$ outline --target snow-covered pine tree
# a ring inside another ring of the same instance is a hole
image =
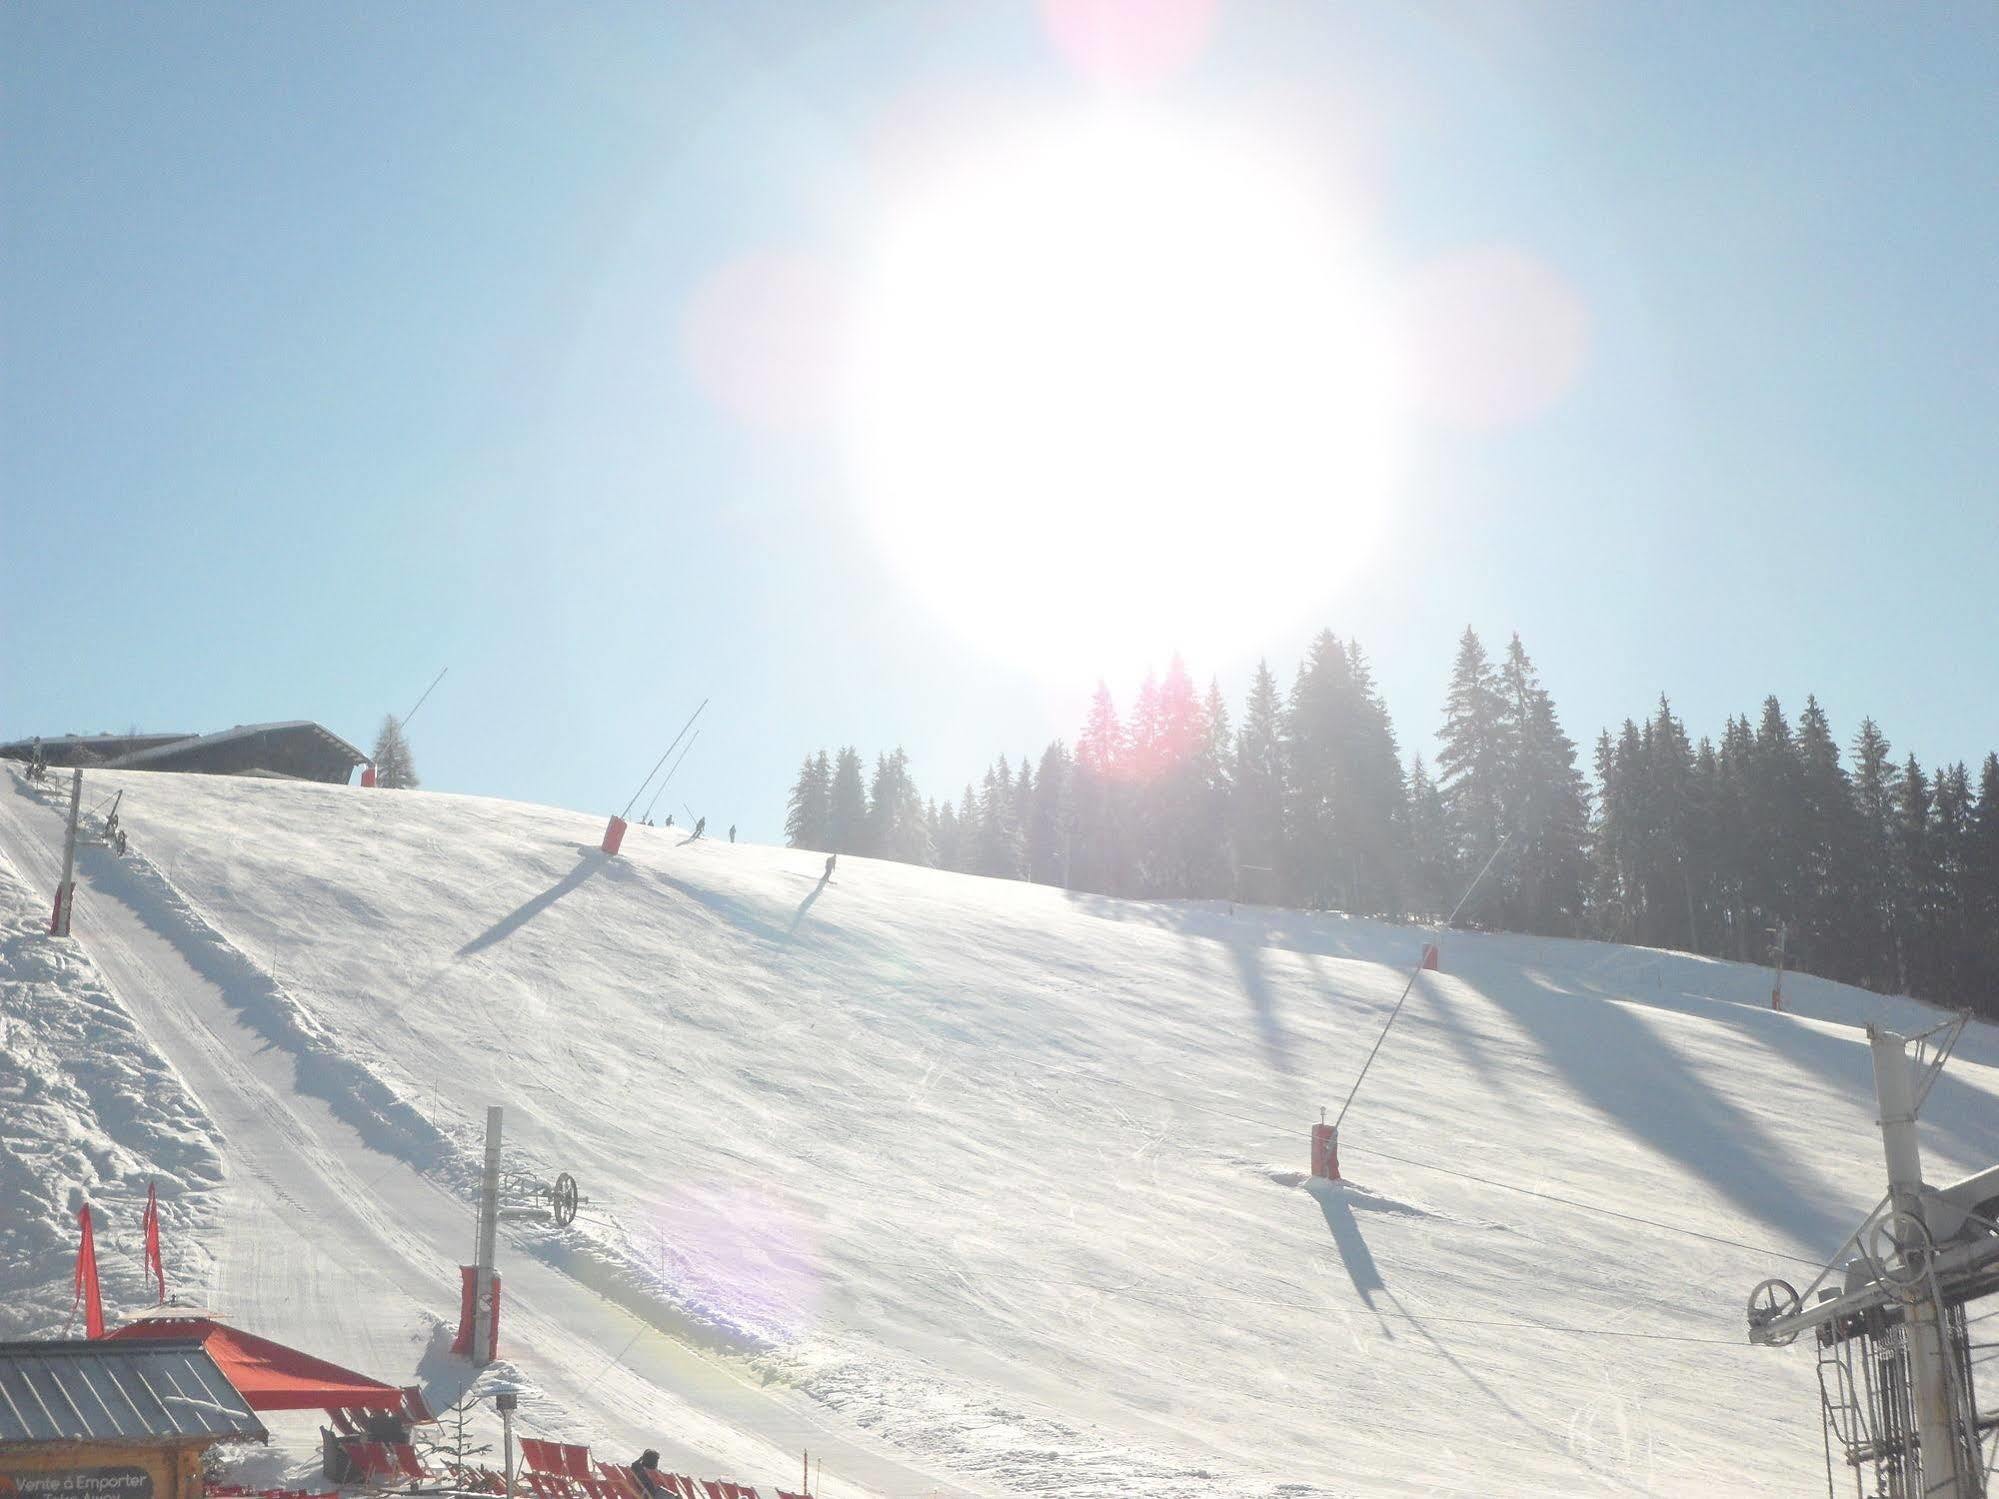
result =
[[[400,723],[393,715],[385,715],[371,755],[376,772],[378,786],[390,789],[412,789],[420,784],[414,768],[411,752]]]

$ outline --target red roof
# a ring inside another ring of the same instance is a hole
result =
[[[235,1329],[206,1317],[151,1316],[126,1324],[108,1334],[110,1339],[197,1339],[254,1411],[329,1408],[400,1408],[403,1397],[399,1390],[303,1352]]]

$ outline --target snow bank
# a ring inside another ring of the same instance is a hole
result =
[[[164,1256],[170,1293],[205,1284],[215,1215],[211,1191],[224,1175],[219,1144],[195,1101],[121,1008],[78,943],[47,936],[47,895],[29,888],[13,865],[0,856],[0,1340],[61,1332],[72,1306],[71,1270],[78,1233],[76,1206],[88,1199],[96,1226],[102,1289],[108,1314],[152,1304],[156,1294],[143,1277],[140,1223],[149,1183],[157,1184]]]

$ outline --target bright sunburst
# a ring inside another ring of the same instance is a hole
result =
[[[1384,290],[1352,225],[1304,171],[1227,133],[1123,113],[1026,131],[954,161],[949,172],[911,190],[885,222],[856,320],[846,422],[856,483],[885,549],[948,623],[998,652],[1051,675],[1118,670],[1180,646],[1210,656],[1314,609],[1367,552],[1389,502],[1401,456],[1404,401]]]

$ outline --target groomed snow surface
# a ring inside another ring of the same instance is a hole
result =
[[[1427,937],[1414,927],[1217,904],[1123,902],[850,858],[825,882],[822,856],[634,827],[610,860],[598,816],[459,796],[145,773],[87,774],[86,807],[123,788],[128,858],[85,842],[73,942],[37,936],[60,856],[63,787],[29,788],[11,769],[0,791],[6,1037],[0,1057],[0,1286],[8,1332],[59,1325],[67,1309],[72,1187],[108,1210],[107,1289],[136,1310],[137,1210],[147,1178],[161,1181],[174,1289],[242,1326],[449,1399],[470,1381],[444,1348],[473,1234],[471,1203],[485,1106],[506,1105],[509,1167],[539,1179],[571,1170],[590,1200],[573,1229],[503,1229],[503,1363],[485,1377],[522,1383],[526,1430],[764,1486],[795,1486],[801,1448],[821,1456],[827,1495],[1800,1494],[1824,1481],[1812,1354],[1746,1346],[1743,1297],[1766,1274],[1805,1282],[1883,1191],[1863,1021],[1931,1025],[1929,1008],[1793,975],[1774,1014],[1766,970],[1602,944],[1452,933],[1416,989],[1341,1131],[1347,1187],[1304,1182],[1309,1126],[1343,1098]],[[1975,1026],[1924,1107],[1927,1175],[1941,1181],[1999,1160],[1999,1043]]]

